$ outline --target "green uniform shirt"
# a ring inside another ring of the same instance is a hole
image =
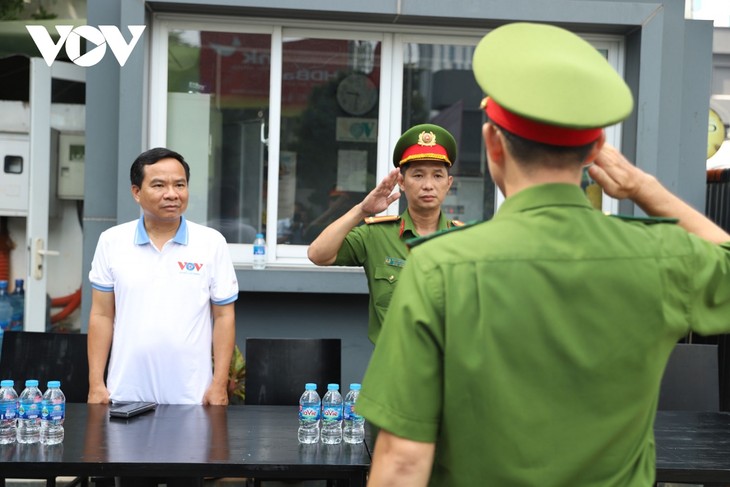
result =
[[[333,265],[348,266],[363,266],[366,275],[370,294],[368,336],[372,343],[376,343],[392,295],[407,257],[408,251],[404,241],[419,236],[407,209],[397,220],[361,225],[350,231],[339,251]],[[446,219],[442,212],[439,218],[438,231],[450,228],[454,221]]]
[[[437,444],[430,486],[652,486],[655,473],[653,426],[662,371],[676,342],[691,330],[701,334],[730,332],[730,244],[712,245],[673,225],[622,221],[594,210],[576,185],[552,184],[527,189],[506,200],[493,220],[448,233],[413,248],[395,293],[358,400],[358,411],[374,424],[401,437]]]

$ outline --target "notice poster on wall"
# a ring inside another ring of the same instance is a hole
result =
[[[337,179],[337,189],[341,191],[356,192],[366,192],[367,156],[367,151],[357,150],[338,150]]]

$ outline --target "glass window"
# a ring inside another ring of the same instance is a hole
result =
[[[153,86],[150,98],[150,143],[164,145],[183,154],[191,166],[190,201],[186,216],[192,221],[214,227],[226,236],[235,265],[251,265],[251,245],[257,232],[266,234],[270,264],[285,266],[312,266],[306,256],[306,247],[328,225],[360,201],[392,167],[391,154],[399,135],[416,123],[437,123],[452,132],[458,144],[458,156],[450,171],[455,180],[442,208],[449,217],[467,222],[490,219],[503,199],[489,175],[481,133],[484,115],[479,106],[483,95],[470,70],[473,51],[483,32],[453,29],[424,36],[421,29],[398,27],[408,32],[394,32],[391,26],[353,31],[334,25],[270,21],[228,23],[227,19],[201,21],[168,20],[159,16],[150,68]],[[619,70],[622,65],[622,45],[614,38],[597,36],[591,41]],[[610,212],[616,204],[586,178],[583,185],[596,206]],[[404,211],[408,202],[403,198],[385,212],[393,215]],[[607,128],[608,141],[618,146],[620,139],[617,127]]]
[[[416,124],[429,123],[440,125],[452,133],[457,143],[457,158],[450,171],[455,180],[442,208],[449,218],[465,221],[483,220],[491,218],[495,209],[495,186],[490,177],[484,154],[481,131],[483,113],[479,106],[484,95],[475,80],[471,68],[471,62],[474,46],[413,43],[404,44],[402,132]],[[408,205],[404,197],[400,199],[401,212]]]
[[[171,30],[168,39],[168,60],[167,141],[168,147],[181,153],[191,166],[190,199],[186,216],[192,221],[219,229],[229,243],[252,243],[257,232],[265,231],[267,149],[264,138],[269,102],[271,35],[187,30]]]
[[[284,37],[282,50],[281,129],[277,228],[277,244],[309,244],[328,225],[360,201],[375,186],[380,72],[380,42],[367,40],[327,39]]]

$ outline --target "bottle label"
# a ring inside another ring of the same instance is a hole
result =
[[[4,401],[0,403],[0,420],[9,419],[15,419],[17,416],[17,405],[16,401]]]
[[[299,410],[299,419],[303,421],[311,421],[313,422],[319,420],[319,406],[316,404],[309,405],[300,405]]]
[[[43,401],[43,404],[41,412],[41,418],[44,420],[52,420],[54,421],[63,420],[65,416],[65,403],[60,403],[54,404],[50,401]]]
[[[323,408],[322,415],[323,421],[327,423],[332,422],[337,422],[342,420],[342,406],[326,406]]]
[[[19,419],[38,419],[41,413],[40,402],[24,401],[19,401],[18,416]]]
[[[265,248],[264,246],[256,245],[253,247],[253,251],[254,255],[261,255],[261,256],[265,255]]]
[[[361,422],[364,418],[356,412],[354,403],[346,403],[344,409],[344,420],[351,420],[357,422]]]

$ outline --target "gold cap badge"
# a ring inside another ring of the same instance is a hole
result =
[[[429,131],[429,132],[424,131],[419,134],[418,139],[418,145],[429,147],[436,145],[436,136],[433,132]]]

